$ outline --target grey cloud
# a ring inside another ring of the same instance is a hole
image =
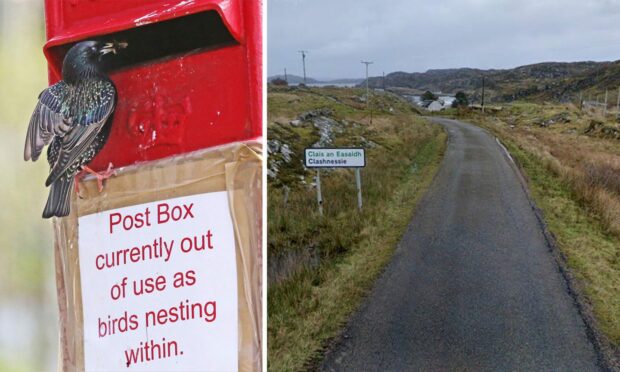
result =
[[[511,0],[465,0],[421,1],[393,0],[380,2],[375,0],[268,0],[268,71],[270,75],[282,72],[286,66],[289,73],[301,74],[301,59],[297,50],[309,50],[307,70],[309,76],[324,78],[359,77],[365,73],[359,59],[375,60],[371,70],[374,75],[395,71],[424,71],[431,68],[470,67],[487,68],[508,68],[526,64],[546,61],[615,60],[620,58],[620,0]]]

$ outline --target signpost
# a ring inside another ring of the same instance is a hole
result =
[[[355,173],[356,185],[358,201],[358,208],[361,212],[362,206],[361,177],[360,169],[366,166],[365,157],[365,149],[361,148],[306,148],[304,154],[304,163],[307,168],[316,168],[317,200],[320,214],[323,215],[323,200],[321,192],[320,173],[320,168],[355,168]]]

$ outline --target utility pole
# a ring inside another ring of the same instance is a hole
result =
[[[618,93],[616,109],[616,117],[619,118],[620,116],[620,86],[618,89]]]
[[[584,92],[580,91],[579,96],[579,110],[582,111],[583,109],[583,93]]]
[[[366,97],[368,110],[370,108],[370,104],[369,85],[368,70],[368,66],[371,64],[373,64],[373,61],[361,61],[361,63],[366,65]]]
[[[298,52],[301,53],[302,57],[303,69],[303,77],[304,85],[306,85],[306,72],[305,61],[306,55],[308,52],[309,51],[301,50]]]
[[[287,73],[287,69],[285,67],[284,69],[284,80],[288,83]]]
[[[386,87],[385,82],[385,74],[383,70],[382,75],[382,81],[383,89],[385,92]]]
[[[484,113],[484,109],[485,87],[485,78],[486,77],[482,76],[482,90],[481,105],[481,109],[482,113]]]

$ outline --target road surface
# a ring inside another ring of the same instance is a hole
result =
[[[524,192],[514,167],[494,137],[478,127],[449,119],[431,119],[447,128],[449,136],[445,157],[432,186],[421,202],[391,261],[358,311],[352,316],[342,336],[327,353],[319,369],[342,371],[408,370],[413,371],[548,371],[598,371],[596,352],[586,333],[586,328],[546,242],[541,228]]]

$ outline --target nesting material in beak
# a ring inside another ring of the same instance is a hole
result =
[[[103,48],[101,48],[100,52],[102,56],[109,53],[117,54],[118,51],[127,47],[128,43],[123,41],[119,42],[115,41],[107,43],[106,43]]]

